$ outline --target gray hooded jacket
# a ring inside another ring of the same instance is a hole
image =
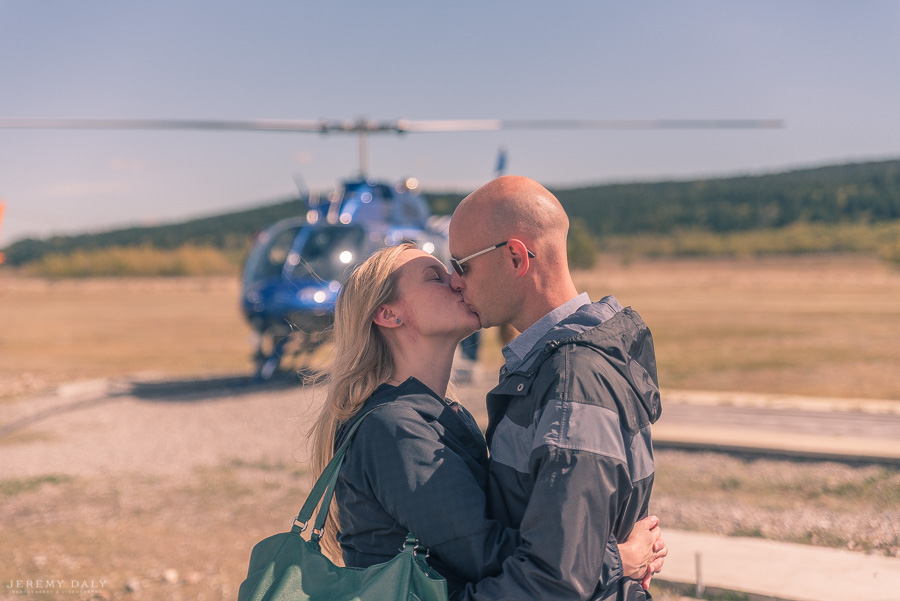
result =
[[[489,426],[486,435],[491,454],[488,490],[489,514],[506,527],[519,530],[521,544],[503,564],[501,574],[467,586],[463,597],[470,600],[539,599],[543,601],[650,598],[637,581],[621,578],[621,565],[610,567],[610,539],[626,540],[636,521],[646,516],[654,475],[650,427],[661,414],[655,355],[650,331],[636,312],[621,307],[612,297],[582,307],[551,330],[535,348],[540,349],[513,372],[501,371],[500,383],[488,395]]]

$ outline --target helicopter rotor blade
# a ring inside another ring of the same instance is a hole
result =
[[[94,130],[175,130],[305,132],[329,133],[334,132],[357,133],[359,141],[359,172],[361,177],[365,177],[368,165],[367,134],[384,133],[404,134],[411,133],[468,132],[510,130],[571,130],[578,129],[609,130],[646,130],[653,129],[684,130],[741,129],[777,129],[785,126],[782,120],[740,119],[579,120],[575,119],[503,120],[399,120],[375,122],[362,117],[355,120],[306,120],[284,119],[222,120],[170,119],[0,119],[0,129],[71,129]]]
[[[61,129],[188,130],[301,132],[394,133],[423,133],[553,129],[636,130],[643,129],[774,129],[784,128],[784,121],[775,119],[667,119],[645,120],[560,120],[550,119],[528,120],[401,120],[377,122],[364,119],[342,121],[330,120],[261,119],[247,120],[140,119],[0,119],[0,129]]]
[[[647,129],[776,129],[784,128],[784,121],[776,119],[666,119],[644,120],[563,120],[546,119],[542,120],[444,120],[422,121],[400,120],[396,122],[398,131],[410,133],[515,130],[558,129],[634,130]]]
[[[133,130],[137,129],[158,130],[211,130],[234,131],[315,132],[330,131],[329,122],[309,120],[194,120],[184,119],[0,119],[0,129],[112,129]]]

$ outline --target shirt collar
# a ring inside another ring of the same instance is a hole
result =
[[[584,292],[574,297],[548,313],[523,332],[502,349],[502,353],[506,362],[507,371],[514,371],[519,368],[538,342],[557,324],[574,313],[581,307],[591,303],[588,293]]]

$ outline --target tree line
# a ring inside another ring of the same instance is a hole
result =
[[[183,246],[210,247],[229,252],[242,252],[248,248],[253,235],[261,229],[281,219],[305,214],[307,209],[305,202],[298,198],[258,208],[165,225],[127,228],[103,232],[35,239],[31,238],[15,242],[5,249],[7,263],[11,265],[22,265],[39,260],[48,255],[67,254],[77,251],[96,251],[111,248],[155,248],[165,250],[173,250]]]
[[[688,230],[722,233],[781,228],[800,223],[818,224],[875,223],[900,220],[900,159],[819,167],[772,174],[662,182],[607,184],[552,190],[566,209],[573,222],[578,222],[579,234],[601,238],[614,235],[665,234]],[[99,233],[21,240],[4,249],[8,265],[24,265],[50,255],[118,247],[146,247],[173,249],[186,245],[217,248],[232,253],[247,250],[254,232],[280,219],[304,214],[307,208],[301,199],[292,199],[263,207],[167,225],[128,228]],[[425,194],[435,214],[450,214],[465,194],[451,191]]]
[[[785,227],[792,224],[875,223],[900,219],[900,160],[830,166],[774,174],[674,182],[618,184],[557,191],[557,196],[571,217],[582,218],[593,235],[652,233],[668,233],[688,229],[725,233]]]

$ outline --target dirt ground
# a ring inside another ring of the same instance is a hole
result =
[[[238,314],[238,282],[228,278],[49,281],[13,277],[0,270],[0,425],[21,424],[0,439],[0,599],[18,599],[31,580],[31,599],[129,599],[234,599],[245,572],[250,548],[265,536],[287,529],[310,484],[303,437],[316,390],[284,385],[261,390],[236,388],[216,376],[249,374],[250,332]],[[578,284],[597,298],[609,292],[640,311],[654,331],[662,385],[673,389],[724,390],[900,399],[900,272],[874,260],[852,257],[819,257],[799,259],[635,262],[627,265],[606,257],[595,271],[577,274]],[[713,454],[660,451],[653,509],[668,527],[745,535],[895,554],[900,548],[896,508],[900,502],[900,474],[894,469],[764,460],[746,461]],[[501,359],[495,333],[487,333],[482,354],[482,378],[490,379]],[[677,596],[660,590],[655,597],[666,601]]]

